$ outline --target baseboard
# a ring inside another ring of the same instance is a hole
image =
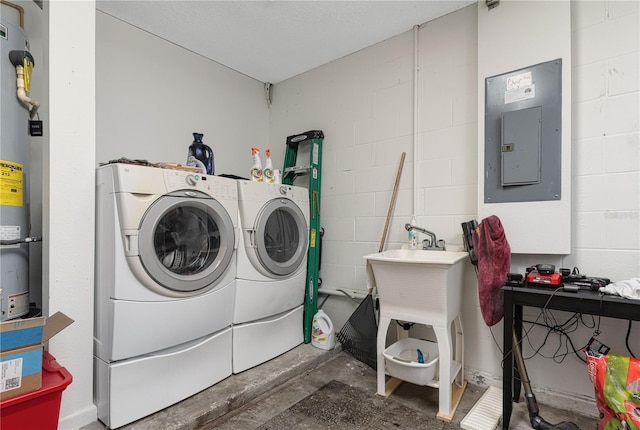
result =
[[[546,405],[552,405],[557,408],[580,414],[589,417],[597,418],[597,411],[595,399],[594,397],[579,394],[563,392],[532,386],[534,393],[539,404]],[[472,384],[484,388],[492,386],[503,388],[502,378],[498,378],[494,375],[474,369],[469,369],[468,366],[465,370],[465,379]]]
[[[91,405],[79,411],[60,417],[58,426],[58,430],[76,430],[84,426],[91,424],[97,420],[97,409],[95,405],[91,403]]]

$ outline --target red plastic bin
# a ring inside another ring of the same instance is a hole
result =
[[[0,420],[2,430],[55,430],[58,426],[60,408],[62,393],[67,386],[72,382],[72,375],[63,367],[58,364],[53,356],[45,351],[43,355],[42,385],[40,389],[11,398],[0,402]]]

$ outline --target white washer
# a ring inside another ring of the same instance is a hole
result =
[[[238,180],[238,191],[241,237],[238,253],[236,296],[233,323],[233,373],[238,373],[269,360],[289,350],[303,342],[303,306],[306,280],[309,233],[309,191],[305,188],[288,185]]]
[[[239,234],[238,219],[237,186],[234,180],[182,171],[126,164],[110,164],[96,169],[96,258],[95,281],[94,368],[95,385],[94,400],[98,408],[98,418],[110,428],[116,428],[160,410],[216,383],[232,374],[232,323],[235,294],[236,251]]]

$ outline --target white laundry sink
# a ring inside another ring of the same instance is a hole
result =
[[[468,252],[428,250],[396,249],[365,256],[373,276],[372,282],[378,289],[381,311],[398,316],[398,319],[447,326],[461,311],[464,260],[468,258]]]
[[[364,258],[370,261],[377,261],[420,264],[439,264],[452,265],[468,257],[468,252],[430,250],[410,249],[394,249],[365,256]]]
[[[437,379],[427,382],[424,377],[419,382],[439,389],[439,408],[438,417],[450,422],[466,383],[464,379],[464,355],[462,323],[461,321],[464,263],[469,255],[465,252],[430,250],[396,249],[365,256],[370,284],[377,287],[380,303],[380,317],[376,344],[377,354],[377,395],[386,396],[388,392],[385,380],[385,373],[417,383],[419,376],[410,371],[406,373],[398,372],[394,373],[393,367],[386,361],[384,354],[388,329],[392,320],[411,322],[432,326],[437,340],[439,369]],[[457,380],[458,387],[463,387],[457,396],[458,401],[454,400],[452,385],[453,380]]]

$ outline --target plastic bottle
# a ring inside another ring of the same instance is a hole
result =
[[[265,154],[266,159],[265,160],[265,166],[263,172],[264,181],[269,183],[273,183],[275,182],[273,166],[273,162],[272,164],[270,149],[266,149]]]
[[[416,249],[417,247],[417,238],[416,233],[412,228],[408,233],[409,245],[410,249]],[[415,225],[415,217],[412,217],[411,221],[411,225]]]
[[[273,173],[274,181],[275,184],[281,184],[282,182],[281,173],[280,169],[273,169]]]
[[[327,350],[332,350],[335,346],[335,334],[333,325],[329,317],[325,314],[323,310],[318,310],[313,319],[312,328],[312,337],[311,341],[312,345],[320,349]]]
[[[250,171],[252,181],[259,182],[263,182],[263,173],[262,164],[259,156],[260,152],[258,148],[254,147],[251,148],[253,160],[253,165]]]
[[[189,146],[187,161],[186,165],[199,168],[202,174],[214,175],[214,157],[213,152],[210,147],[203,143],[202,139],[204,134],[195,132],[193,134],[194,139],[193,143]]]

